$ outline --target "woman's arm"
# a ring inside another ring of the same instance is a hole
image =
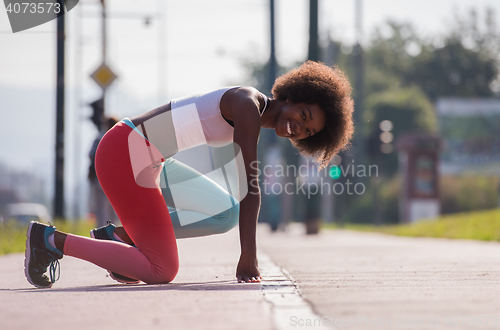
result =
[[[234,125],[234,143],[238,145],[241,150],[244,162],[248,188],[248,193],[243,199],[240,204],[240,215],[239,222],[241,253],[236,272],[236,275],[239,282],[251,282],[260,281],[260,273],[258,269],[258,265],[256,253],[257,249],[256,242],[256,229],[261,199],[259,186],[250,184],[251,180],[257,178],[257,168],[249,165],[257,161],[257,144],[260,132],[261,124],[259,110],[259,93],[255,89],[249,88],[240,88],[235,90],[229,91],[228,95],[225,94],[221,103],[221,107],[229,107]]]
[[[146,121],[154,117],[163,113],[171,110],[171,103],[169,102],[170,103],[161,106],[152,110],[146,112],[131,118],[130,118],[133,124],[137,127],[144,123]]]

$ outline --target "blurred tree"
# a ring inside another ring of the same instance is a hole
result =
[[[442,176],[440,182],[440,190],[441,212],[445,214],[497,208],[498,204],[499,193],[497,189],[500,182],[499,177],[455,176]]]
[[[396,173],[397,161],[395,154],[384,155],[378,150],[380,130],[377,125],[385,118],[394,122],[394,140],[404,131],[436,132],[436,118],[432,103],[436,98],[444,96],[475,97],[491,97],[495,95],[499,74],[500,34],[497,28],[495,16],[493,10],[487,10],[482,29],[479,25],[476,11],[472,9],[466,17],[455,16],[450,30],[442,37],[436,36],[432,39],[424,39],[418,36],[411,24],[388,21],[385,26],[376,29],[366,50],[366,94],[364,121],[365,134],[368,138],[367,147],[371,153],[371,159],[382,166],[381,171],[386,174]],[[348,66],[352,66],[352,61],[343,59],[341,54],[338,58]]]
[[[364,118],[368,132],[373,131],[379,124],[383,120],[390,119],[394,125],[392,131],[395,137],[406,131],[418,131],[431,133],[436,132],[437,127],[437,123],[433,105],[423,92],[418,87],[414,86],[413,87],[399,88],[388,90],[387,91],[370,95],[366,102],[367,106],[370,110],[365,112]]]
[[[405,23],[400,23],[389,20],[383,28],[377,28],[371,38],[370,45],[366,51],[367,55],[367,93],[375,93],[397,85],[407,85],[408,77],[414,74],[415,68],[414,56],[418,55],[424,42],[416,34],[411,24]]]
[[[431,100],[444,96],[477,97],[492,97],[498,92],[498,83],[500,44],[500,34],[498,30],[494,13],[491,9],[487,10],[484,22],[485,28],[480,28],[477,17],[477,13],[473,8],[465,18],[456,16],[447,35],[426,40],[416,34],[411,24],[388,21],[384,29],[377,29],[371,39],[370,46],[367,50],[367,92],[372,94],[393,86],[397,83],[402,86],[418,85]]]
[[[435,133],[437,129],[436,117],[432,103],[419,88],[414,86],[414,87],[399,88],[388,90],[384,92],[372,94],[367,98],[364,116],[365,126],[367,130],[368,141],[367,145],[371,163],[379,166],[380,173],[390,177],[398,171],[398,161],[396,152],[385,154],[380,151],[381,142],[380,137],[381,130],[378,125],[384,120],[390,120],[393,124],[391,131],[394,137],[394,142],[404,132],[420,132]]]
[[[268,89],[267,84],[268,75],[269,67],[269,62],[264,63],[258,62],[254,60],[249,59],[245,59],[241,61],[243,67],[247,73],[246,84],[254,87],[261,91],[267,95],[271,95],[271,90]],[[277,70],[277,77],[287,72],[294,67],[300,66],[303,62],[297,62],[294,66],[290,67],[285,67],[278,65]]]
[[[477,97],[490,97],[494,96],[491,85],[497,76],[498,72],[497,63],[495,58],[485,56],[484,51],[480,50],[478,51],[467,49],[461,41],[454,36],[447,40],[445,46],[441,48],[433,49],[428,46],[424,47],[422,53],[415,60],[416,71],[406,77],[407,80],[422,87],[428,96],[433,100],[439,97],[444,96]]]
[[[498,204],[499,193],[497,189],[500,179],[495,177],[455,176],[442,176],[439,185],[441,190],[440,197],[442,214],[449,214],[497,208]],[[377,197],[374,196],[373,184],[368,185],[366,193],[359,198],[356,207],[349,207],[345,215],[346,221],[352,223],[361,223],[372,222],[374,211],[373,199],[377,199],[380,214],[383,224],[394,224],[399,222],[399,210],[398,210],[400,194],[400,176],[396,175],[391,178],[384,180],[383,184],[377,192]]]

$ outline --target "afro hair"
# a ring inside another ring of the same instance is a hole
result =
[[[292,145],[304,156],[313,157],[315,161],[322,168],[328,165],[332,158],[339,152],[348,148],[354,130],[353,119],[354,103],[351,97],[352,88],[345,73],[336,67],[331,67],[319,62],[307,61],[298,68],[292,70],[278,78],[273,85],[272,92],[274,99],[281,100],[287,100],[293,103],[317,104],[325,113],[325,127],[315,135],[304,139],[291,141]]]

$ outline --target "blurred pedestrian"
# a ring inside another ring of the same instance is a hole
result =
[[[100,227],[106,225],[108,221],[118,225],[118,217],[105,194],[98,180],[95,168],[95,158],[97,149],[100,142],[106,131],[112,128],[118,121],[115,117],[110,117],[105,120],[105,130],[99,132],[98,136],[94,141],[91,149],[89,153],[90,164],[88,173],[88,177],[90,185],[90,212],[95,215],[97,226]]]

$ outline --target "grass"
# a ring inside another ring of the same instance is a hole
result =
[[[489,241],[500,241],[500,209],[472,212],[449,215],[442,216],[434,220],[426,220],[413,224],[391,225],[381,226],[348,224],[341,228],[363,231],[376,232],[402,236],[421,237],[453,238],[454,239],[471,239]],[[331,225],[325,225],[325,228],[340,228],[339,226]]]
[[[8,254],[9,253],[24,252],[25,248],[27,225],[20,225],[14,222],[9,222],[2,225],[0,223],[0,255]],[[58,230],[69,233],[89,237],[89,231],[95,227],[94,222],[84,221],[56,221],[54,223]]]
[[[413,224],[380,226],[368,225],[346,224],[342,228],[360,231],[377,232],[395,235],[418,237],[429,237],[463,239],[471,239],[489,241],[500,241],[500,209],[465,213],[442,216],[435,220],[429,220],[423,221]],[[0,226],[0,255],[19,252],[24,252],[25,246],[27,225],[21,226],[15,223],[10,222]],[[84,221],[53,221],[58,230],[88,237],[91,229],[95,227],[95,223],[83,220]],[[325,224],[323,228],[341,228],[337,225]]]

